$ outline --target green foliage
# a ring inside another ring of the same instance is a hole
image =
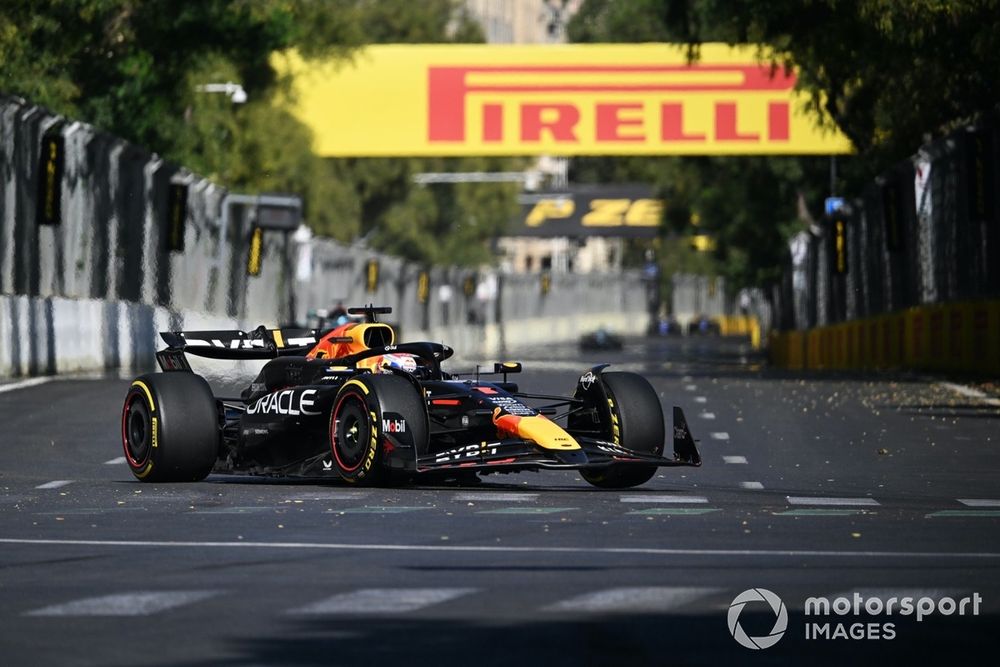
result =
[[[301,193],[306,199],[306,218],[316,231],[349,242],[364,233],[374,245],[425,262],[479,262],[488,258],[487,241],[498,233],[516,198],[509,187],[484,185],[422,189],[411,184],[412,174],[433,169],[421,160],[324,160],[313,153],[311,133],[285,108],[290,82],[281,80],[271,64],[272,54],[293,47],[307,58],[348,58],[355,48],[371,42],[483,41],[482,31],[461,9],[460,0],[200,0],[192,3],[169,0],[6,0],[0,8],[0,91],[25,97],[56,112],[81,119],[142,146],[234,190],[248,192],[275,191]],[[226,95],[196,92],[198,84],[229,81],[240,83],[249,95],[246,104],[234,105]],[[446,168],[470,170],[477,161],[451,161]],[[493,161],[493,168],[504,169],[511,161]]]
[[[997,110],[996,82],[1000,77],[1000,58],[996,54],[994,35],[1000,34],[1000,0],[970,0],[958,3],[939,0],[811,0],[793,3],[770,0],[586,0],[567,27],[570,40],[580,42],[628,42],[661,41],[688,43],[696,60],[700,42],[757,43],[776,50],[774,65],[799,68],[799,86],[811,96],[813,109],[825,112],[854,143],[859,156],[840,160],[838,190],[859,192],[862,184],[894,162],[912,153],[929,134],[943,132],[975,115]],[[800,201],[816,207],[828,187],[828,161],[824,158],[641,158],[576,160],[575,169],[581,178],[599,180],[625,174],[655,182],[666,200],[667,234],[709,233],[717,239],[716,266],[701,267],[727,276],[737,284],[762,283],[777,277],[786,252],[785,238],[801,228]],[[697,230],[689,224],[693,213],[701,219]],[[661,253],[669,261],[676,261],[676,253]]]

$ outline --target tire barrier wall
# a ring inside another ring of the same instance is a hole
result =
[[[769,342],[771,362],[780,367],[795,370],[878,370],[899,369],[990,374],[1000,374],[1000,301],[979,301],[920,306],[889,314],[803,331],[772,332]]]

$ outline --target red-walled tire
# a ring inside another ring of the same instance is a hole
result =
[[[384,433],[380,435],[382,420],[387,417],[402,420],[416,457],[427,452],[428,440],[428,420],[424,400],[418,389],[409,380],[393,375],[369,375],[348,380],[340,389],[330,415],[329,436],[334,463],[341,476],[348,482],[363,486],[368,486],[393,483],[393,479],[383,460]]]
[[[211,472],[219,451],[220,435],[217,403],[208,384],[201,376],[185,372],[147,374],[134,380],[127,394],[122,411],[122,440],[127,465],[138,480],[145,482],[186,482],[202,480]]]

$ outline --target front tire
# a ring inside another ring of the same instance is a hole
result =
[[[645,378],[637,374],[622,372],[602,373],[601,378],[607,397],[607,406],[598,407],[603,429],[609,439],[625,449],[641,453],[662,456],[665,438],[665,429],[662,408],[656,392]],[[612,464],[601,469],[580,471],[581,476],[589,483],[599,488],[616,489],[632,487],[645,483],[655,475],[658,466],[639,464]]]
[[[395,375],[372,375],[352,379],[346,382],[338,393],[330,416],[329,436],[334,462],[341,476],[348,482],[362,486],[372,486],[392,481],[385,450],[389,445],[386,434],[379,432],[386,421],[401,425],[403,431],[394,435],[412,449],[414,458],[427,452],[429,427],[425,403],[419,389],[406,379]]]
[[[135,477],[144,482],[186,482],[203,480],[211,471],[217,458],[219,446],[218,412],[215,399],[207,382],[200,376],[185,371],[144,375],[133,381],[126,396],[122,414],[122,440],[126,461]]]

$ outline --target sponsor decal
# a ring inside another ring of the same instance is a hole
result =
[[[439,453],[435,458],[435,463],[444,463],[456,461],[463,459],[475,458],[496,455],[499,445],[497,442],[489,443],[485,442],[459,447]]]
[[[383,432],[393,434],[406,432],[406,421],[403,419],[390,419],[382,418],[382,426]]]
[[[272,414],[288,416],[305,416],[320,415],[321,411],[312,409],[315,405],[315,397],[319,390],[315,389],[288,389],[265,395],[253,403],[247,406],[246,414],[250,415],[259,414]]]
[[[585,391],[590,389],[596,380],[597,379],[593,372],[588,371],[587,373],[580,377],[579,381],[582,387]]]
[[[522,417],[534,416],[538,413],[533,409],[510,396],[500,395],[487,395],[486,400],[495,406],[500,408],[507,414]]]
[[[825,154],[851,152],[850,143],[841,133],[821,130],[816,113],[808,110],[808,95],[795,90],[797,72],[760,62],[757,45],[703,44],[698,62],[690,63],[684,44],[568,44],[556,49],[543,45],[374,45],[366,48],[364,57],[345,67],[306,61],[294,54],[275,57],[275,67],[293,77],[297,95],[294,113],[314,131],[318,153],[325,156],[515,155],[766,154]],[[351,105],[330,104],[332,99],[352,99]]]

